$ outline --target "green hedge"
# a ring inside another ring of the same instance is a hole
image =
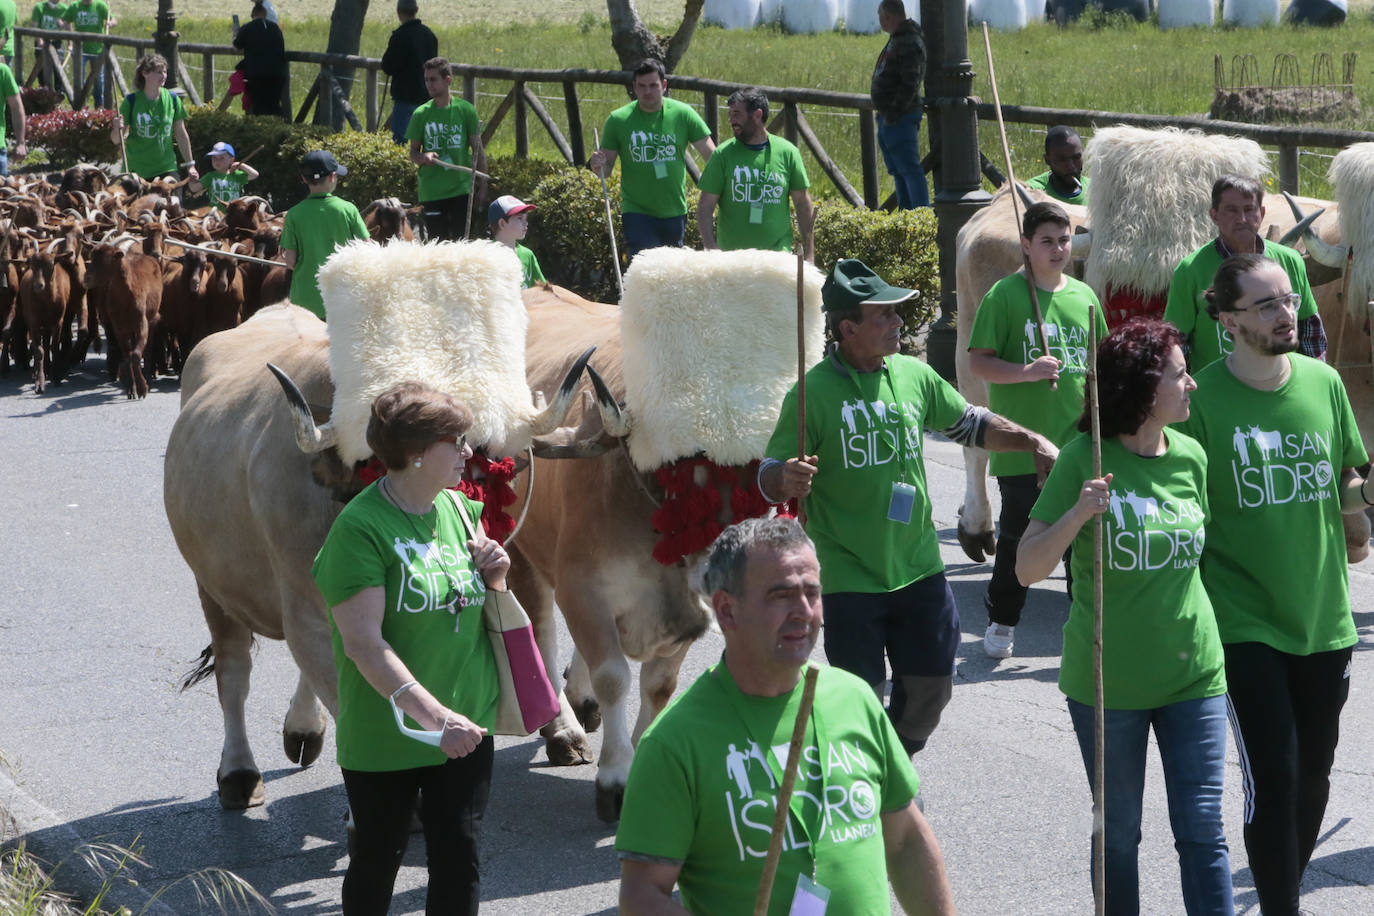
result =
[[[261,173],[261,177],[247,186],[244,192],[269,197],[276,210],[283,210],[304,197],[305,189],[299,179],[299,152],[292,160],[284,152],[288,142],[317,148],[333,135],[329,128],[312,125],[295,125],[274,117],[247,117],[235,111],[220,111],[207,107],[188,107],[187,128],[198,166],[202,173],[209,170],[207,152],[214,143],[222,141],[231,144],[239,156],[247,156],[261,147],[249,163]]]

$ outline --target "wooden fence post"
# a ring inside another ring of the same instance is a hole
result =
[[[203,52],[202,57],[202,97],[207,104],[215,97],[214,52]]]
[[[879,205],[879,182],[877,164],[877,152],[876,129],[872,110],[861,108],[858,113],[860,130],[862,178],[864,205],[870,209],[877,209]]]
[[[476,106],[476,77],[472,75],[468,74],[463,77],[463,96],[466,101]]]
[[[25,74],[25,67],[24,50],[25,40],[21,36],[16,36],[15,41],[15,45],[14,64],[13,71],[18,81],[23,81]]]
[[[522,87],[521,98],[526,106],[531,110],[549,135],[561,155],[570,163],[574,162],[572,149],[556,123],[535,94],[526,86]]]
[[[1295,145],[1285,144],[1280,144],[1278,148],[1278,161],[1279,181],[1281,190],[1295,195],[1299,193],[1300,179],[1299,163],[1300,159],[1300,148]]]
[[[798,105],[794,102],[789,101],[784,103],[783,116],[783,137],[795,146],[798,142]]]
[[[378,89],[378,69],[369,66],[366,71],[365,83],[366,89],[366,128],[368,132],[377,131],[380,119],[380,113]]]
[[[516,80],[513,87],[515,110],[515,153],[517,157],[523,159],[528,157],[528,128],[525,96],[526,92],[524,80]]]
[[[568,121],[568,136],[571,145],[572,159],[573,164],[580,166],[586,164],[586,155],[581,114],[576,82],[572,80],[566,80],[563,84],[565,105]]]
[[[718,131],[718,114],[719,98],[718,93],[706,90],[703,94],[703,117],[713,142],[719,142]]]

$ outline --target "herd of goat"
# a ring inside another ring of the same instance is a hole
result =
[[[185,209],[177,195],[181,184],[168,179],[147,182],[128,174],[111,179],[99,167],[78,165],[60,174],[8,177],[0,187],[0,375],[9,373],[13,364],[32,373],[35,393],[62,379],[92,351],[104,349],[111,379],[119,381],[129,397],[145,397],[150,375],[179,373],[184,357],[207,335],[236,326],[261,307],[287,298],[291,276],[278,253],[283,214],[273,214],[266,199],[254,196],[232,201],[222,213],[211,208]],[[414,237],[407,210],[395,198],[369,203],[363,214],[374,241]]]

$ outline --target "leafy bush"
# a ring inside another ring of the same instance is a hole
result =
[[[530,203],[536,188],[541,181],[567,167],[565,163],[536,158],[521,158],[514,156],[488,156],[488,171],[492,178],[488,185],[491,199],[508,194]]]
[[[389,132],[362,133],[343,132],[326,134],[323,138],[302,133],[291,134],[278,149],[278,158],[288,165],[296,184],[284,201],[273,200],[279,210],[305,198],[307,190],[298,177],[299,160],[307,153],[316,149],[325,149],[331,152],[348,171],[348,175],[340,182],[339,195],[361,207],[375,199],[394,196],[409,204],[417,201],[416,181],[418,169],[410,160],[407,148],[394,143]]]
[[[56,111],[64,99],[63,95],[56,90],[44,87],[26,87],[21,90],[21,96],[26,116],[46,114]]]
[[[909,337],[921,326],[931,321],[938,312],[940,295],[939,256],[936,240],[937,222],[930,208],[887,212],[858,209],[842,203],[825,203],[818,206],[815,227],[816,265],[827,271],[841,258],[858,258],[889,283],[918,291],[918,295],[897,307],[905,323],[904,336]]]
[[[239,156],[248,156],[261,146],[262,150],[252,157],[250,164],[259,170],[261,177],[246,187],[246,193],[268,196],[277,210],[284,209],[304,196],[305,190],[299,179],[299,154],[290,157],[283,151],[289,139],[296,138],[317,148],[332,132],[326,127],[310,125],[295,125],[274,117],[247,117],[232,111],[221,112],[207,106],[188,109],[187,130],[201,172],[210,169],[205,155],[215,142],[223,141],[232,145]]]
[[[62,110],[26,117],[28,145],[44,149],[54,167],[66,167],[80,162],[106,163],[118,160],[120,150],[110,141],[110,132],[115,112],[107,109],[83,109],[79,111]]]

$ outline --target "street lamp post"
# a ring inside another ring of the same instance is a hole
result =
[[[926,38],[928,63],[925,90],[931,151],[935,162],[933,208],[938,222],[937,237],[941,288],[940,313],[928,336],[927,360],[944,378],[954,379],[956,287],[956,240],[959,229],[992,198],[982,187],[975,101],[972,91],[974,73],[968,54],[967,10],[966,0],[920,0],[923,28]]]
[[[165,87],[171,91],[178,87],[179,66],[178,41],[180,37],[176,31],[176,21],[177,13],[172,7],[172,0],[158,0],[158,10],[156,20],[156,31],[154,35],[155,50],[167,60],[167,75]]]

